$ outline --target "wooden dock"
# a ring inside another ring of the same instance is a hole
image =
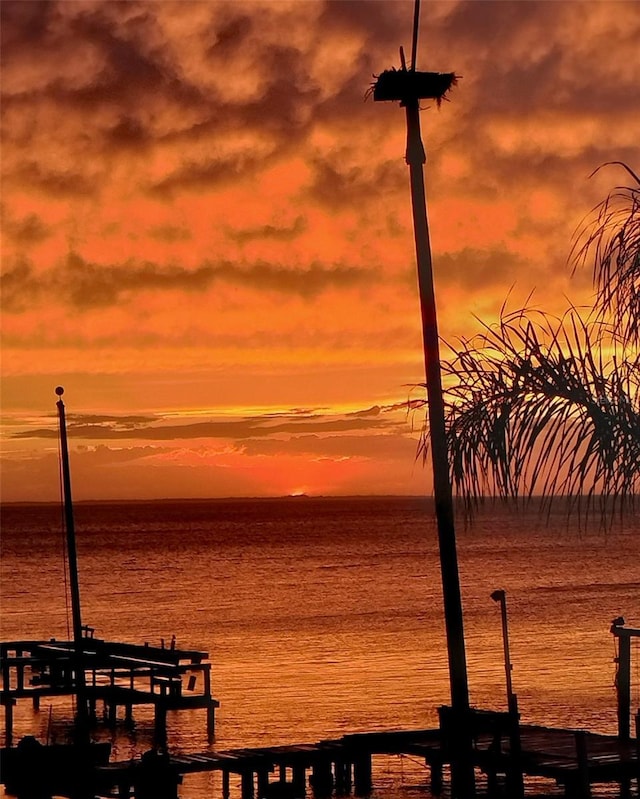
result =
[[[85,678],[85,699],[90,720],[97,721],[97,704],[102,702],[104,716],[110,726],[115,726],[119,708],[124,709],[124,719],[133,722],[133,707],[150,704],[154,707],[155,735],[158,744],[166,744],[166,715],[168,710],[206,709],[208,735],[212,740],[215,729],[215,710],[220,704],[211,694],[210,665],[207,652],[175,648],[175,641],[166,646],[140,645],[102,640],[92,637],[89,627],[82,641],[82,662]],[[4,642],[0,644],[1,676],[0,703],[4,707],[5,723],[5,746],[11,746],[13,735],[13,709],[18,700],[30,699],[37,710],[43,697],[74,696],[77,691],[74,670],[77,662],[73,642],[54,640]]]
[[[88,763],[88,756],[71,747],[65,755],[74,766],[62,770],[65,774],[83,771],[94,796],[145,799],[175,799],[182,776],[196,772],[219,771],[222,778],[222,799],[230,799],[232,774],[239,776],[241,799],[304,799],[309,787],[314,799],[332,796],[368,795],[373,789],[372,758],[377,755],[404,755],[420,758],[429,770],[431,794],[440,795],[456,749],[456,731],[462,728],[472,733],[474,769],[485,774],[489,796],[496,793],[504,781],[509,799],[523,799],[526,777],[541,777],[557,782],[571,799],[588,799],[595,783],[619,783],[623,797],[639,796],[640,773],[638,739],[640,716],[636,717],[636,735],[607,736],[584,731],[521,724],[516,701],[510,713],[473,709],[462,719],[455,719],[451,707],[439,708],[440,726],[436,729],[350,734],[338,739],[293,745],[180,754],[168,753],[166,737],[167,710],[206,709],[208,734],[213,735],[216,701],[211,694],[210,665],[206,651],[177,649],[173,640],[169,646],[138,645],[100,640],[87,633],[83,639],[82,665],[86,683],[85,696],[90,717],[96,718],[96,704],[101,701],[107,724],[116,724],[119,707],[124,709],[124,720],[133,721],[133,707],[142,704],[154,706],[157,748],[132,761]],[[78,661],[73,642],[53,639],[46,641],[15,641],[0,644],[2,686],[0,700],[5,710],[5,748],[1,750],[3,773],[35,774],[19,747],[12,748],[14,706],[17,701],[29,698],[37,709],[43,696],[74,696],[77,692],[74,670]],[[43,765],[34,771],[55,773],[58,763],[46,765],[53,755],[50,746],[28,754]],[[40,746],[31,738],[32,749]]]
[[[241,799],[304,799],[309,789],[315,799],[346,795],[367,796],[374,786],[372,757],[376,755],[409,755],[422,759],[430,771],[430,791],[436,796],[444,790],[443,770],[450,762],[445,733],[438,729],[351,734],[338,739],[284,746],[166,755],[162,771],[165,791],[167,787],[166,774],[174,775],[173,792],[161,796],[177,796],[177,786],[182,776],[196,772],[219,771],[222,776],[222,799],[230,799],[230,774],[239,775]],[[474,766],[486,775],[489,795],[497,792],[499,783],[505,781],[508,799],[515,799],[524,792],[523,780],[528,776],[544,777],[562,786],[570,799],[589,799],[592,786],[597,783],[619,783],[622,795],[631,796],[634,782],[637,797],[640,772],[637,739],[621,740],[617,737],[574,730],[531,725],[519,725],[520,748],[515,755],[510,731],[500,724],[506,715],[482,712],[486,729],[474,736]],[[133,795],[145,799],[145,790],[140,790],[139,778],[144,764],[137,760],[109,764],[98,768],[97,774],[100,796],[125,799]]]

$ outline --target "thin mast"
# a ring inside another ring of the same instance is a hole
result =
[[[54,390],[59,399],[56,404],[58,410],[64,495],[64,510],[66,533],[66,541],[69,566],[75,660],[75,678],[77,701],[77,723],[76,730],[78,743],[88,740],[89,723],[86,696],[86,687],[83,658],[83,640],[75,529],[73,510],[65,412],[65,408],[62,398],[64,391],[63,387],[59,386]]]

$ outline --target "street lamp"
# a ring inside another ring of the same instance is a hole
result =
[[[510,658],[506,598],[506,592],[502,589],[497,589],[491,593],[490,598],[494,601],[500,604],[501,611],[505,674],[506,678],[507,696],[509,711],[513,712],[515,705],[515,696],[513,692],[512,681],[512,666]]]

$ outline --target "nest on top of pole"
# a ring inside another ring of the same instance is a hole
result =
[[[418,99],[435,99],[439,107],[443,100],[449,99],[445,96],[452,87],[456,85],[459,77],[454,73],[425,72],[391,68],[376,76],[370,90],[373,96],[374,101],[400,101],[402,105],[409,101]]]

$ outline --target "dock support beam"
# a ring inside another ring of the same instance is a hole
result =
[[[294,765],[292,768],[292,781],[294,788],[296,799],[300,799],[306,795],[306,770],[304,765]]]
[[[354,763],[354,786],[356,796],[366,796],[370,794],[372,789],[372,759],[370,753],[365,753],[358,756]]]
[[[15,701],[11,696],[5,697],[5,746],[8,750],[12,746],[13,738],[13,708]]]
[[[258,799],[267,799],[269,792],[269,771],[265,769],[260,769],[257,773],[258,795]]]
[[[254,774],[253,770],[244,770],[241,775],[241,795],[242,799],[254,799]]]
[[[435,796],[440,796],[443,791],[443,765],[441,761],[432,760],[431,762],[427,761],[430,771],[430,792]]]
[[[524,799],[525,790],[522,767],[522,751],[520,731],[520,718],[517,697],[511,690],[508,697],[509,709],[509,729],[510,751],[511,755],[510,760],[509,772],[507,776],[507,788],[509,795],[513,799]]]
[[[351,770],[351,763],[347,760],[341,759],[337,759],[334,763],[335,787],[336,796],[347,796],[350,794],[352,785]]]
[[[588,756],[587,733],[578,729],[575,733],[576,755],[578,768],[576,789],[575,796],[581,799],[591,799],[591,789],[588,766]]]
[[[167,739],[167,709],[164,701],[157,701],[155,704],[154,727],[154,738],[156,745],[165,746]]]
[[[618,734],[621,740],[630,740],[630,734],[631,688],[631,640],[629,635],[620,635],[618,639],[619,644],[617,678],[616,681],[618,705]]]
[[[331,796],[333,788],[333,777],[331,769],[331,761],[325,757],[319,757],[313,764],[311,781],[313,796],[317,799],[322,799]]]

